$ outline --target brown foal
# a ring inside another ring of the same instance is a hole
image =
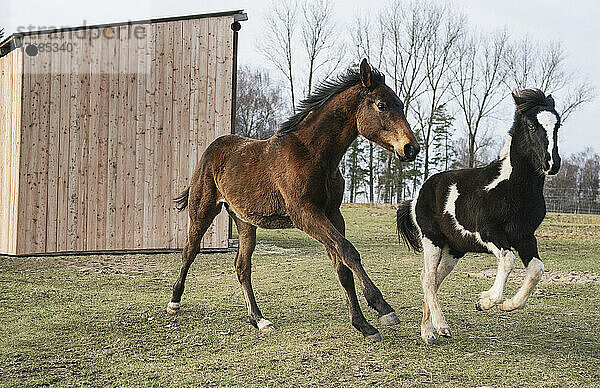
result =
[[[344,181],[338,166],[344,154],[354,140],[361,135],[395,154],[402,161],[414,160],[420,148],[403,112],[403,103],[385,83],[383,75],[362,60],[359,71],[350,70],[335,81],[326,82],[300,104],[299,112],[290,118],[275,135],[266,140],[254,140],[233,135],[219,137],[205,151],[193,174],[189,188],[176,199],[180,211],[189,205],[190,224],[187,241],[182,254],[182,265],[179,276],[173,287],[173,296],[166,310],[173,315],[178,311],[187,273],[198,252],[203,235],[223,205],[234,221],[239,231],[239,247],[235,261],[235,268],[245,297],[250,323],[261,331],[273,330],[273,324],[264,318],[256,302],[251,282],[251,258],[256,242],[256,228],[298,228],[323,244],[331,260],[347,298],[352,325],[369,340],[378,341],[383,340],[378,330],[367,322],[360,308],[354,284],[354,275],[362,286],[368,305],[377,311],[382,325],[392,325],[399,322],[397,316],[363,268],[358,251],[345,237],[345,223],[339,208],[343,199]]]

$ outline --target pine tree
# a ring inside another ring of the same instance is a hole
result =
[[[369,191],[369,196],[368,198],[370,203],[373,203],[375,199],[374,197],[375,179],[377,175],[377,167],[375,157],[375,144],[371,142],[368,142],[368,151],[369,151],[367,168],[368,176],[367,176]]]
[[[377,159],[381,167],[378,176],[378,191],[377,202],[387,203],[391,203],[391,199],[393,195],[394,177],[394,171],[395,167],[393,162],[394,156],[389,152],[379,147],[377,149]]]
[[[348,151],[345,158],[346,160],[346,175],[348,184],[349,196],[349,202],[353,203],[356,202],[356,197],[364,192],[362,187],[364,183],[364,180],[368,172],[366,167],[365,169],[365,159],[364,154],[365,144],[365,140],[359,138],[353,142]]]
[[[451,168],[452,168],[455,162],[455,157],[452,151],[453,147],[452,137],[454,133],[455,129],[453,126],[454,117],[449,115],[444,104],[435,109],[433,116],[433,131],[434,135],[433,142],[433,154],[430,160],[431,160],[432,167],[438,171],[446,171]]]

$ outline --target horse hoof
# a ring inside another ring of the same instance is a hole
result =
[[[259,330],[260,333],[269,333],[275,331],[275,328],[273,324],[271,324],[269,325],[264,327],[260,329]]]
[[[169,302],[166,309],[168,314],[171,315],[176,315],[180,308],[180,303],[173,302]]]
[[[505,302],[498,305],[498,308],[503,311],[512,311],[516,309],[516,307],[511,303],[510,303]]]
[[[275,326],[269,321],[263,318],[261,318],[257,324],[257,326],[259,330],[259,332],[263,333],[267,333],[271,332],[275,330]]]
[[[437,330],[439,335],[445,337],[452,337],[452,335],[451,331],[449,327],[442,327]]]
[[[365,339],[370,342],[383,342],[383,337],[379,332],[373,333],[375,334],[365,336]]]
[[[427,345],[432,345],[436,343],[437,341],[436,337],[435,336],[431,334],[432,335],[427,335],[422,337],[424,341]]]
[[[488,310],[494,306],[494,303],[488,298],[484,298],[486,299],[479,299],[477,303],[476,304],[476,309],[479,311],[484,311]]]
[[[396,314],[393,311],[380,317],[379,318],[382,325],[389,326],[395,325],[400,323],[400,321]]]

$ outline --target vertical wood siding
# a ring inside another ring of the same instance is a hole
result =
[[[22,51],[15,50],[0,59],[0,253],[16,254],[18,220],[17,215],[19,199],[18,195],[19,181],[19,168],[21,136],[21,110],[22,84]]]
[[[23,254],[44,252],[181,248],[186,240],[188,221],[187,211],[178,213],[171,200],[188,186],[191,175],[204,150],[215,138],[231,132],[231,105],[233,50],[232,16],[100,28],[84,31],[31,35],[23,38],[23,48],[31,44],[50,46],[53,51],[41,50],[35,57],[18,50],[0,59],[2,102],[0,114],[2,161],[0,168],[0,224],[10,226],[0,228],[0,252]],[[203,248],[227,248],[229,217],[222,211],[203,239]],[[64,42],[70,51],[54,51],[55,43],[60,48]],[[144,37],[135,36],[141,27]],[[22,103],[24,107],[22,117],[18,114]]]

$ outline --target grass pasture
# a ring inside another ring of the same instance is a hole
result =
[[[179,254],[145,255],[104,255],[14,258],[0,257],[0,384],[4,386],[26,385],[163,386],[167,385],[322,386],[600,386],[600,217],[550,214],[538,232],[541,255],[548,271],[525,310],[505,313],[496,309],[479,313],[474,307],[479,293],[492,285],[490,269],[497,264],[493,255],[466,255],[439,291],[442,305],[455,338],[439,340],[437,345],[427,346],[420,340],[421,295],[419,279],[422,258],[397,244],[393,208],[346,204],[342,209],[346,217],[348,237],[362,254],[363,265],[400,317],[401,325],[382,329],[375,315],[360,298],[367,319],[379,328],[386,342],[378,344],[366,343],[349,322],[344,297],[323,247],[298,231],[259,231],[253,270],[253,284],[263,314],[279,328],[271,334],[259,334],[247,322],[243,297],[233,267],[234,253],[199,255],[190,271],[179,316],[168,316],[165,310],[179,266]],[[507,295],[511,296],[521,283],[509,280]]]

